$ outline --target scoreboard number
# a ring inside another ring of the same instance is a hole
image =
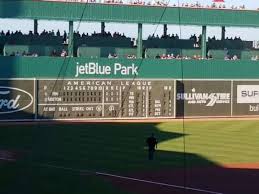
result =
[[[155,117],[172,118],[174,117],[174,80],[111,80],[106,79],[102,80],[38,80],[38,118],[45,119],[73,119],[114,118],[151,118]]]

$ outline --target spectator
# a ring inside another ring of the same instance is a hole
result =
[[[66,31],[64,31],[63,40],[63,42],[66,42],[67,40],[67,35]]]
[[[26,52],[24,50],[22,53],[22,56],[27,56]]]
[[[51,56],[55,57],[59,55],[58,54],[56,50],[54,49],[51,54]]]
[[[113,57],[110,52],[108,56],[109,59],[113,58]]]
[[[58,30],[56,34],[56,36],[60,36],[60,31]]]
[[[238,60],[238,59],[237,55],[234,55],[232,59],[233,60]]]
[[[157,54],[155,58],[158,59],[160,59],[161,58],[159,54]]]
[[[212,59],[213,58],[210,50],[209,50],[207,54],[208,58],[208,59]]]
[[[39,55],[37,53],[33,53],[32,56],[34,57],[38,57]]]
[[[258,60],[258,56],[256,55],[257,56],[253,56],[252,55],[251,60],[255,61]]]
[[[63,49],[60,56],[62,57],[66,57],[67,56],[67,52]]]

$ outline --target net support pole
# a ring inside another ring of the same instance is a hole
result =
[[[138,23],[138,31],[137,46],[137,58],[142,58],[143,53],[143,49],[142,36],[142,24],[140,23]]]
[[[167,32],[168,28],[167,29],[167,24],[164,24],[163,27],[163,34],[165,38],[167,36]]]
[[[225,27],[226,26],[222,26],[221,33],[221,40],[225,40],[225,30],[226,32]]]
[[[105,34],[105,22],[101,22],[101,34]]]
[[[74,37],[73,26],[73,21],[69,21],[69,34],[68,49],[68,56],[73,57],[74,51],[74,39],[73,41]]]
[[[38,32],[38,20],[36,19],[34,19],[34,34],[37,34]]]
[[[202,58],[205,59],[206,57],[207,52],[206,37],[206,26],[202,26],[202,38],[201,42],[202,42],[201,48],[202,52]]]

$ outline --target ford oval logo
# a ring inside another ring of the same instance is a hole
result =
[[[31,94],[24,90],[17,88],[12,87],[0,86],[0,114],[7,114],[21,111],[31,106],[33,102],[33,97]]]

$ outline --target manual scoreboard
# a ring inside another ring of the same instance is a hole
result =
[[[68,79],[61,80],[49,79],[37,79],[33,78],[23,79],[14,78],[12,79],[0,79],[0,121],[23,120],[21,121],[42,120],[65,120],[124,119],[148,119],[165,118],[222,117],[245,116],[259,116],[259,80],[184,80],[162,79]]]
[[[38,118],[59,119],[75,119],[98,118],[142,118],[163,117],[174,118],[174,103],[175,80],[102,80],[92,79],[94,80],[38,80]]]

